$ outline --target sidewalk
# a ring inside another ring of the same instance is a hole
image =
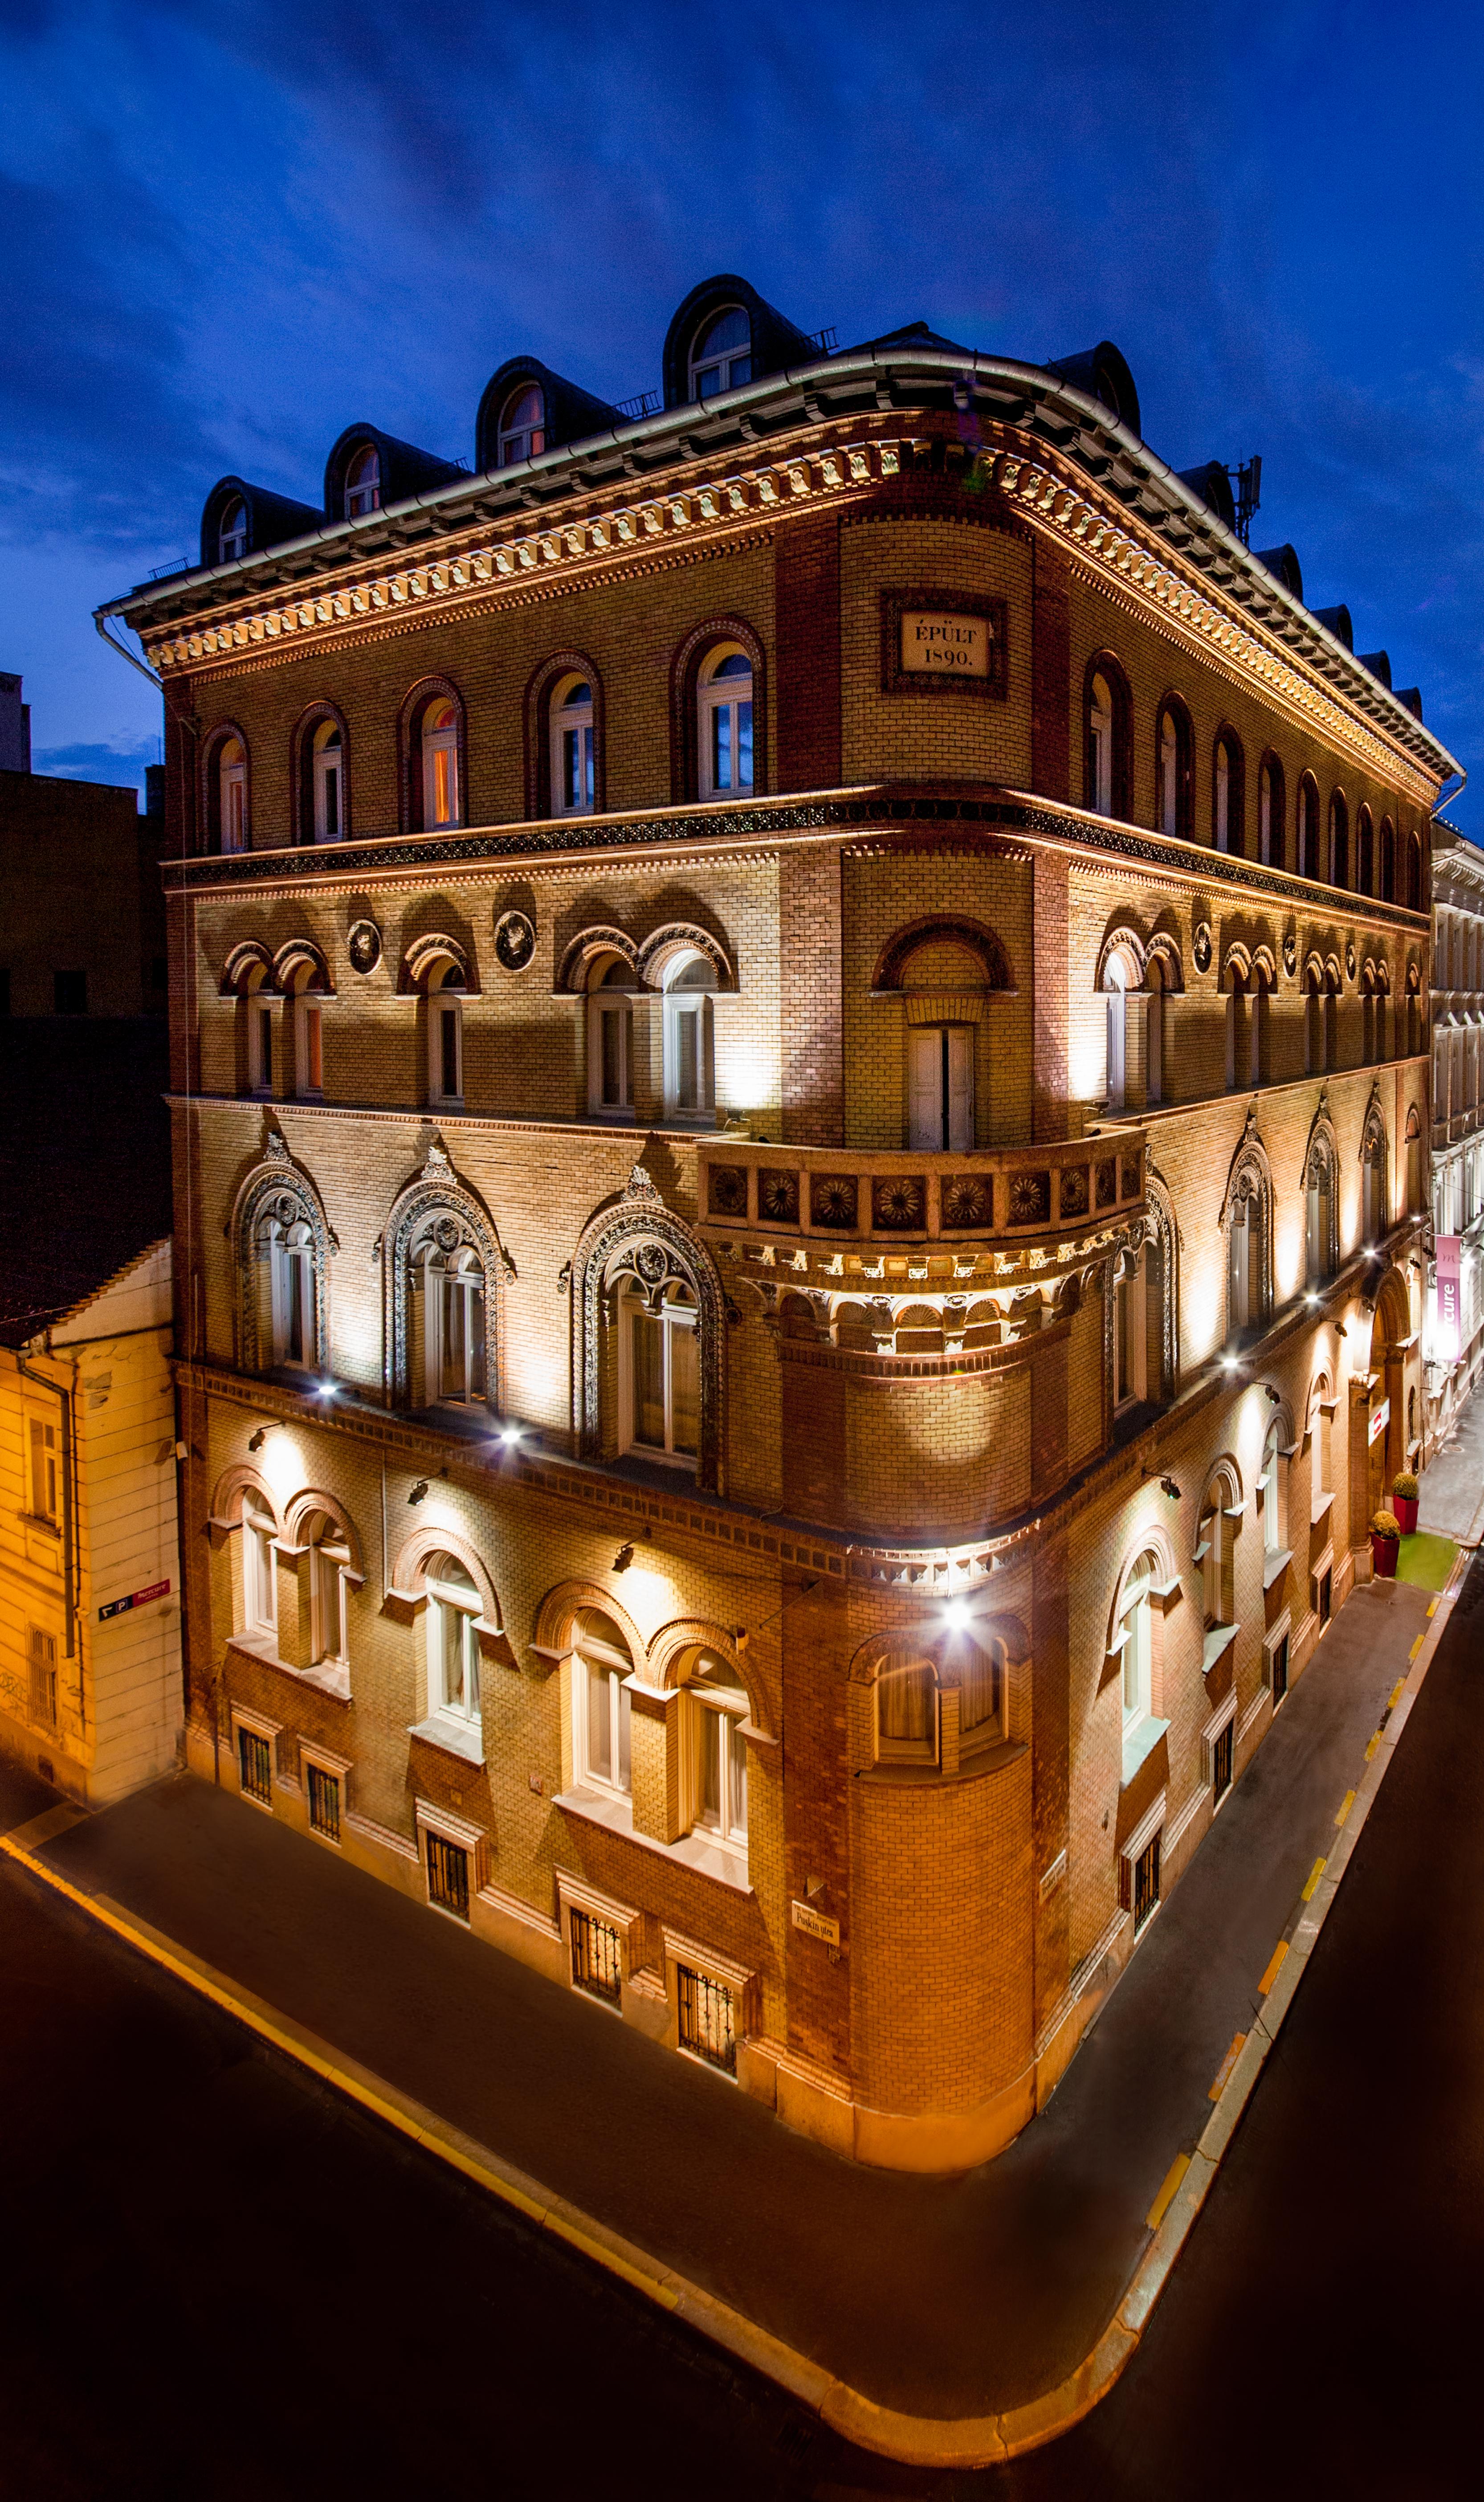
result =
[[[1336,1846],[1336,1812],[1366,1775],[1368,1741],[1428,1624],[1428,1594],[1400,1584],[1366,1584],[1340,1612],[1183,1880],[1157,1917],[1048,2109],[996,2162],[955,2181],[860,2170],[795,2136],[721,2078],[656,2046],[576,1993],[566,1993],[238,1801],[193,1779],[175,1778],[31,1846],[45,1863],[85,1893],[102,1895],[397,2089],[880,2407],[934,2418],[986,2417],[1038,2399],[1087,2361],[1150,2248],[1149,2211],[1212,2116],[1211,2086],[1235,2036],[1252,2028],[1276,1943],[1295,1923],[1313,1865]],[[29,1801],[0,1785],[0,1822]]]
[[[1435,1455],[1421,1478],[1418,1524],[1421,1531],[1447,1537],[1460,1543],[1477,1538],[1484,1524],[1478,1517],[1484,1505],[1484,1398],[1473,1392],[1465,1402],[1447,1442]]]

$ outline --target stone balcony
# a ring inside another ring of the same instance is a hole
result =
[[[705,1232],[794,1242],[818,1255],[849,1250],[874,1261],[894,1249],[974,1253],[984,1249],[1039,1248],[1054,1258],[1080,1235],[1143,1213],[1146,1132],[1133,1124],[1078,1139],[954,1154],[771,1145],[757,1140],[706,1139],[699,1150],[698,1217]]]

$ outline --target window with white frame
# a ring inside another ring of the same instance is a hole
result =
[[[622,1117],[631,1115],[631,1041],[632,1020],[629,994],[636,978],[621,957],[598,961],[590,977],[588,1012],[589,1109],[597,1116]]]
[[[1260,769],[1259,790],[1259,825],[1260,858],[1265,864],[1273,864],[1272,835],[1273,831],[1273,777],[1270,763],[1265,760]]]
[[[735,1849],[745,1850],[747,1842],[747,1745],[742,1731],[748,1708],[747,1698],[726,1664],[702,1651],[692,1661],[685,1679],[686,1737],[691,1759],[691,1797],[688,1822]]]
[[[1230,1215],[1228,1257],[1228,1334],[1234,1334],[1249,1327],[1257,1312],[1258,1299],[1254,1291],[1260,1256],[1258,1201],[1251,1195],[1239,1195],[1234,1200]]]
[[[222,509],[219,529],[218,562],[222,564],[240,560],[248,554],[249,519],[246,503],[240,496],[230,500]]]
[[[1151,1551],[1139,1557],[1125,1580],[1120,1620],[1123,1730],[1127,1736],[1154,1712],[1155,1596],[1160,1574],[1158,1560]]]
[[[1231,846],[1231,761],[1228,743],[1223,739],[1218,741],[1214,757],[1213,828],[1216,850],[1229,853]]]
[[[375,444],[361,445],[354,454],[346,470],[345,510],[347,519],[358,518],[378,510],[381,504],[382,485],[379,454]]]
[[[1228,1506],[1234,1508],[1234,1496],[1225,1479],[1219,1479],[1212,1488],[1198,1525],[1196,1560],[1201,1572],[1203,1624],[1208,1631],[1226,1627],[1233,1621],[1233,1587],[1232,1522]]]
[[[1178,724],[1170,710],[1166,707],[1160,715],[1160,829],[1168,837],[1179,833],[1180,742]]]
[[[698,1316],[694,1294],[673,1277],[652,1297],[641,1290],[635,1280],[625,1278],[619,1295],[621,1364],[621,1446],[624,1451],[693,1471],[698,1457],[700,1423]]]
[[[348,1574],[352,1566],[351,1552],[339,1523],[325,1513],[317,1514],[308,1528],[312,1665],[349,1666]]]
[[[57,1431],[53,1424],[33,1417],[29,1423],[31,1513],[34,1518],[49,1523],[56,1523],[58,1507],[58,1463]]]
[[[312,790],[314,835],[316,842],[339,841],[344,831],[344,794],[343,748],[340,727],[333,720],[320,722],[314,733],[312,752]]]
[[[430,1104],[460,1105],[463,1099],[462,1034],[462,1002],[465,986],[463,971],[456,964],[442,960],[430,969],[425,982],[428,1069],[428,1099]]]
[[[910,1027],[907,1031],[908,1144],[914,1151],[966,1153],[974,1146],[974,1044],[976,1028],[971,1025]]]
[[[502,409],[498,433],[497,465],[503,467],[537,456],[546,449],[544,393],[534,383],[522,386],[513,392]]]
[[[1115,722],[1113,694],[1105,677],[1099,671],[1092,680],[1089,723],[1091,757],[1091,780],[1090,802],[1093,812],[1104,816],[1113,814],[1113,775]]]
[[[414,1406],[472,1405],[486,1401],[488,1390],[486,1276],[478,1251],[458,1240],[459,1226],[453,1217],[433,1218],[410,1258],[411,1309],[410,1320],[411,1391]]]
[[[624,1636],[612,1618],[597,1609],[583,1609],[577,1616],[572,1665],[573,1748],[577,1781],[627,1798],[631,1791],[631,1699],[628,1685],[635,1669]]]
[[[736,645],[722,645],[705,659],[698,684],[700,782],[701,797],[725,797],[753,792],[754,783],[753,670],[748,655]]]
[[[477,1622],[481,1609],[478,1587],[465,1566],[450,1553],[440,1551],[429,1558],[423,1572],[427,1594],[428,1689],[430,1713],[468,1727],[481,1727],[480,1654]]]
[[[1114,1342],[1115,1408],[1120,1411],[1143,1400],[1146,1395],[1147,1333],[1147,1253],[1141,1250],[1137,1255],[1121,1259],[1114,1286]]]
[[[455,705],[446,697],[431,700],[422,714],[421,743],[422,785],[422,823],[425,829],[458,826],[461,822],[461,796],[459,787],[458,723]]]
[[[731,306],[710,315],[691,345],[689,377],[691,400],[702,400],[747,384],[752,380],[752,331],[749,316],[741,306]]]
[[[248,1092],[254,1095],[271,1096],[274,1083],[273,1010],[267,995],[268,979],[265,966],[255,965],[248,977],[250,986],[244,996],[242,1012],[245,1020],[245,1056]]]
[[[287,977],[287,1001],[285,1008],[292,1042],[292,1091],[299,1099],[320,1099],[323,1091],[323,1068],[322,997],[317,987],[322,978],[315,965],[301,962]]]
[[[1269,1559],[1284,1552],[1285,1522],[1283,1517],[1286,1469],[1281,1425],[1276,1419],[1269,1425],[1265,1438],[1260,1486],[1265,1556]]]
[[[285,1219],[275,1211],[263,1218],[259,1231],[259,1258],[266,1249],[269,1270],[271,1347],[271,1362],[276,1366],[303,1369],[313,1368],[318,1358],[314,1231],[305,1219]]]
[[[222,853],[237,853],[246,850],[248,842],[247,794],[247,757],[242,741],[233,735],[222,741],[218,761],[220,846]]]
[[[591,813],[595,804],[595,738],[593,695],[590,683],[579,676],[562,680],[553,693],[550,708],[550,763],[552,809],[555,815]]]
[[[27,1628],[29,1715],[32,1722],[55,1729],[58,1722],[57,1639],[55,1634],[33,1624]]]
[[[244,1498],[242,1520],[242,1575],[245,1630],[250,1634],[272,1635],[277,1630],[276,1528],[273,1515],[261,1499],[250,1491]]]
[[[667,1114],[684,1116],[709,1113],[714,1104],[714,1052],[712,997],[717,986],[715,966],[699,954],[673,958],[664,970],[662,1049],[664,1108]]]

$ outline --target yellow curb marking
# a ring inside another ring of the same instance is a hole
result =
[[[1388,1711],[1394,1711],[1404,1690],[1405,1679],[1399,1679],[1391,1695],[1388,1706]]]
[[[1151,2230],[1157,2231],[1176,2194],[1189,2167],[1191,2158],[1187,2153],[1180,2153],[1173,2162],[1148,2214],[1146,2223]]]
[[[1246,2034],[1238,2032],[1234,2037],[1209,2090],[1208,2099],[1214,2102],[1219,2100],[1246,2039]]]
[[[1378,1730],[1372,1737],[1367,1745],[1366,1752],[1366,1759],[1367,1763],[1372,1760],[1380,1743],[1380,1734]]]
[[[1335,1827],[1340,1829],[1346,1821],[1357,1793],[1353,1789],[1348,1791],[1334,1819]]]
[[[1327,1864],[1327,1858],[1321,1857],[1316,1860],[1307,1881],[1302,1890],[1300,1899],[1305,1903],[1311,1902]]]
[[[1430,1619],[1433,1616],[1439,1601],[1434,1597],[1430,1604],[1427,1609],[1427,1614]]]
[[[1409,1660],[1415,1661],[1422,1647],[1424,1636],[1420,1635],[1415,1639],[1409,1652]]]
[[[1266,1996],[1273,1985],[1289,1949],[1288,1941],[1281,1941],[1276,1947],[1268,1965],[1258,1986],[1258,1994]]]

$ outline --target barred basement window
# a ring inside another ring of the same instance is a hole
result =
[[[687,1966],[677,1965],[679,1999],[679,2047],[729,2075],[736,2075],[736,2053],[733,1994],[730,1989]]]
[[[568,1913],[573,1986],[617,2007],[621,2000],[622,1975],[622,1944],[619,1930],[611,1923],[573,1906]]]
[[[1273,1707],[1275,1710],[1288,1692],[1289,1677],[1289,1638],[1286,1633],[1273,1647],[1271,1666],[1271,1688]]]
[[[309,1820],[312,1831],[337,1843],[340,1840],[340,1783],[338,1778],[311,1763],[307,1769]]]
[[[34,1626],[28,1629],[29,1703],[30,1720],[54,1729],[57,1721],[56,1636]]]
[[[238,1737],[241,1787],[244,1795],[264,1806],[272,1806],[272,1760],[269,1741],[257,1732],[239,1724]]]
[[[1136,1860],[1133,1872],[1133,1920],[1135,1935],[1156,1908],[1160,1898],[1161,1847],[1161,1834],[1157,1832]]]
[[[470,1922],[468,1851],[429,1829],[426,1834],[427,1873],[430,1903],[466,1923]]]
[[[1230,1720],[1215,1741],[1212,1750],[1213,1804],[1218,1804],[1231,1785],[1232,1777],[1234,1720]]]

